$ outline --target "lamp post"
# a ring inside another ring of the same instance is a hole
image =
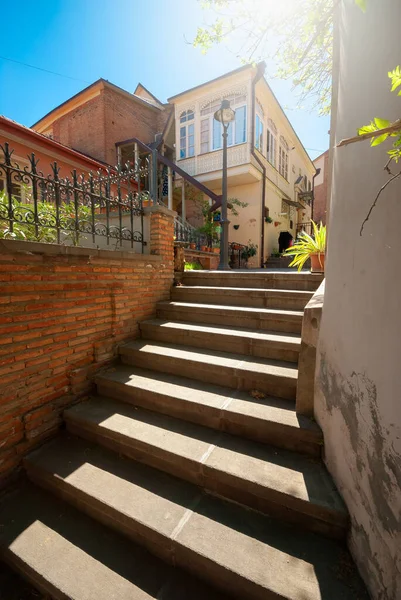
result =
[[[220,109],[217,110],[214,115],[214,119],[221,123],[223,126],[223,156],[222,179],[222,193],[221,224],[220,253],[220,260],[218,268],[220,270],[228,270],[230,269],[228,261],[228,230],[229,222],[227,218],[227,147],[228,127],[230,123],[234,121],[235,117],[235,111],[230,107],[230,103],[227,99],[223,99]]]

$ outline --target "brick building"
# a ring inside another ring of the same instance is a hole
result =
[[[161,102],[139,83],[133,94],[103,79],[100,79],[89,86],[51,111],[32,126],[34,130],[87,155],[112,165],[117,163],[116,143],[136,137],[146,144],[154,143],[159,137],[167,140],[172,120],[172,107]]]
[[[313,161],[315,168],[320,169],[320,173],[316,176],[314,184],[314,203],[313,218],[315,222],[326,224],[326,217],[328,202],[328,179],[329,157],[329,149]]]

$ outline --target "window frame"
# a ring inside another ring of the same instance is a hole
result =
[[[195,155],[195,114],[193,110],[190,109],[185,111],[180,114],[179,123],[179,138],[180,142],[179,151],[179,159],[183,160],[187,158],[193,158]],[[192,143],[190,142],[192,137]]]
[[[267,121],[266,134],[266,157],[269,163],[277,170],[277,129],[275,124],[270,117]]]
[[[279,153],[279,159],[278,170],[280,174],[287,182],[289,181],[288,177],[289,165],[289,148],[288,144],[283,136],[280,136]]]
[[[220,107],[221,100],[217,101],[212,101],[205,106],[201,111],[200,120],[201,133],[200,150],[200,154],[221,150],[223,146],[222,136],[223,130],[223,125],[214,119],[214,112]],[[230,123],[228,129],[228,133],[227,146],[230,147],[242,144],[247,142],[247,94],[238,94],[233,96],[225,96],[224,98],[230,99],[230,104],[236,114],[240,109],[244,109],[244,124],[243,139],[237,142],[237,128],[238,124],[237,119]],[[208,123],[207,129],[208,137],[207,141],[202,141],[202,133],[206,133],[202,130],[202,126],[207,121]],[[202,111],[206,111],[209,105],[211,113],[202,115]],[[242,99],[237,105],[235,101],[236,98]],[[219,141],[215,146],[215,139]],[[207,144],[207,150],[204,149]],[[216,131],[218,127],[220,131]]]

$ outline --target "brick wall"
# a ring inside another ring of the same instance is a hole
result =
[[[72,110],[67,114],[56,120],[53,125],[53,135],[55,140],[72,148],[99,160],[106,162],[105,142],[104,109],[104,99],[102,91],[99,95],[80,106]],[[112,164],[116,163],[114,158]]]
[[[161,114],[159,110],[151,106],[148,106],[129,98],[111,89],[105,88],[103,95],[104,99],[105,119],[104,118],[105,136],[105,156],[104,160],[110,164],[115,164],[116,160],[116,150],[115,143],[136,137],[146,144],[154,141],[156,134],[161,132],[159,121]]]
[[[63,409],[85,395],[93,389],[92,378],[97,371],[115,359],[119,343],[138,336],[138,322],[155,314],[155,302],[168,298],[173,278],[173,213],[164,208],[162,213],[149,208],[150,228],[150,255],[143,255],[4,240],[0,241],[0,338],[0,483],[18,466],[24,454],[56,432],[61,425]]]
[[[319,185],[315,186],[314,193],[314,216],[313,218],[315,222],[319,223],[320,221],[324,224],[326,224],[327,207],[328,199],[328,182],[329,164],[328,151],[324,158],[323,179],[323,183]]]
[[[97,96],[69,112],[55,121],[53,125],[53,134],[55,140],[97,159],[112,165],[116,164],[116,150],[115,143],[135,137],[147,144],[154,141],[156,133],[162,133],[165,122],[168,117],[169,111],[160,111],[149,105],[143,104],[111,88],[104,87]]]

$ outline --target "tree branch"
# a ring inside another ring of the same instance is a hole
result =
[[[372,212],[375,207],[378,200],[381,194],[388,185],[397,178],[401,176],[401,171],[394,175],[382,186],[377,194],[375,199],[372,205],[369,210],[367,215],[364,220],[361,226],[360,232],[360,236],[362,236],[364,226],[369,219]]]
[[[344,139],[339,142],[336,147],[341,147],[353,143],[373,138],[378,137],[386,133],[393,133],[401,130],[401,119],[399,119],[388,127],[380,129],[376,131],[367,133],[353,137]]]

